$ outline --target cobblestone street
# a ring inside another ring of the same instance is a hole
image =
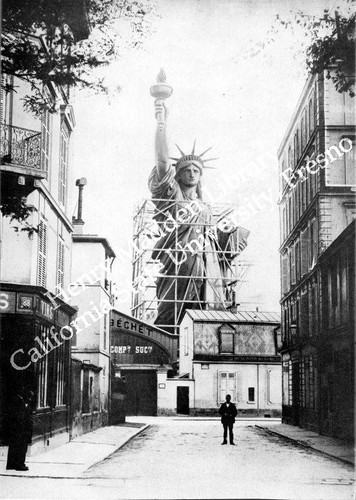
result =
[[[236,446],[222,446],[222,426],[218,420],[188,420],[169,418],[151,418],[139,417],[152,425],[108,458],[88,469],[80,478],[68,479],[2,477],[1,498],[64,498],[69,496],[74,499],[89,498],[112,499],[141,498],[235,498],[348,500],[353,497],[353,467],[339,461],[326,457],[319,453],[299,446],[256,427],[253,421],[238,422],[234,427]]]

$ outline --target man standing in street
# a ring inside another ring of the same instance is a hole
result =
[[[221,415],[221,421],[223,425],[224,430],[223,441],[222,445],[227,444],[227,430],[229,430],[229,435],[230,445],[234,445],[233,426],[235,422],[235,418],[237,414],[237,410],[235,404],[231,403],[231,395],[226,395],[226,402],[222,404],[219,410],[219,414]]]

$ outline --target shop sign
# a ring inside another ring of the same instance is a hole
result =
[[[129,332],[136,333],[149,336],[152,331],[152,329],[147,326],[142,324],[138,322],[133,319],[127,319],[126,317],[116,314],[115,313],[115,317],[111,319],[111,327],[121,329]]]
[[[169,357],[163,348],[148,338],[143,338],[137,334],[126,332],[114,331],[112,334],[112,343],[110,347],[110,352],[112,360],[115,364],[161,364],[162,362],[167,363],[169,362]]]
[[[117,345],[115,346],[111,346],[111,353],[126,354],[149,354],[153,351],[153,346],[144,346],[140,345],[140,346],[136,345],[136,346],[127,345],[121,346],[123,345]]]
[[[7,292],[1,291],[0,294],[0,313],[15,313],[16,296],[16,292]]]

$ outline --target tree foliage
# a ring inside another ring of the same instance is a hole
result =
[[[13,229],[17,232],[23,232],[27,233],[29,237],[33,235],[34,232],[38,232],[38,226],[34,226],[29,223],[27,219],[29,218],[32,213],[37,211],[36,207],[27,205],[27,201],[26,197],[20,197],[15,194],[6,193],[2,193],[1,198],[1,212],[4,217],[10,217],[10,222],[17,221],[19,224],[19,226],[13,225]]]
[[[102,77],[95,76],[95,69],[108,64],[119,57],[122,51],[127,48],[139,48],[153,31],[153,21],[157,14],[155,4],[149,0],[50,0],[3,0],[2,60],[2,72],[29,82],[31,86],[31,93],[24,98],[25,109],[39,115],[46,106],[53,113],[56,109],[54,103],[50,103],[44,96],[43,87],[54,85],[68,91],[73,87],[86,88],[96,92],[109,92]],[[8,83],[6,91],[12,90]]]
[[[351,97],[355,96],[354,86],[355,64],[355,16],[354,12],[355,0],[347,0],[343,6],[337,7],[333,13],[325,9],[322,16],[308,14],[301,11],[290,11],[290,15],[286,17],[277,14],[272,26],[266,35],[264,42],[256,45],[250,54],[255,55],[263,51],[267,45],[273,44],[281,31],[288,30],[294,35],[301,34],[304,39],[301,48],[304,52],[306,68],[308,73],[313,74],[326,70],[326,77],[332,80],[338,92],[348,92]],[[346,11],[340,14],[342,10]]]

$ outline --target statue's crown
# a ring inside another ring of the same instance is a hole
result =
[[[195,148],[196,142],[195,140],[191,154],[185,154],[176,143],[176,146],[182,155],[180,158],[170,158],[176,161],[173,165],[178,173],[178,171],[192,164],[198,167],[202,172],[204,168],[209,168],[213,169],[215,167],[209,167],[204,164],[208,162],[218,158],[212,158],[204,160],[202,158],[203,155],[209,151],[212,147],[209,148],[199,155],[195,155]]]

